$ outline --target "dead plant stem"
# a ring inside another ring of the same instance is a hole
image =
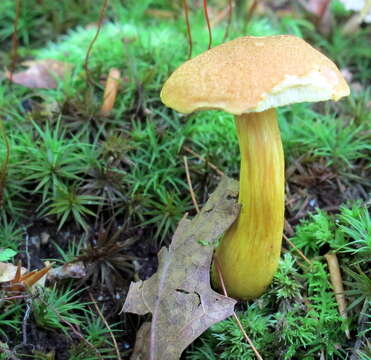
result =
[[[346,306],[346,302],[344,293],[344,289],[340,269],[339,263],[337,257],[335,253],[330,252],[324,255],[328,264],[329,274],[330,272],[330,278],[335,296],[336,301],[338,305],[339,312],[342,318],[347,320]],[[345,328],[345,333],[347,338],[350,339],[349,328]]]
[[[16,0],[15,3],[15,16],[13,24],[13,28],[12,41],[11,57],[10,74],[10,78],[9,78],[11,85],[14,71],[16,66],[18,54],[18,24],[20,12],[20,0]]]
[[[186,23],[186,27],[188,42],[189,46],[188,59],[191,59],[192,55],[192,48],[193,46],[192,37],[189,19],[189,10],[187,0],[182,0],[184,12],[185,21]]]
[[[225,175],[219,168],[212,163],[207,160],[204,159],[201,155],[197,153],[193,150],[190,148],[186,146],[183,146],[184,150],[191,154],[197,158],[202,161],[205,161],[209,167],[215,171],[218,175],[223,176]]]
[[[256,356],[258,360],[263,360],[262,356],[260,354],[247,334],[242,325],[242,324],[237,315],[236,312],[233,312],[233,316],[244,337],[252,349]],[[214,259],[219,278],[220,282],[221,285],[223,290],[224,296],[228,296],[222,275],[221,269],[220,265],[216,256],[214,256]]]
[[[99,17],[96,34],[95,35],[89,45],[86,55],[83,67],[86,73],[86,77],[88,84],[94,86],[94,82],[93,82],[90,74],[89,67],[88,65],[91,52],[100,32],[103,21],[108,4],[109,0],[104,0],[100,11]]]
[[[117,359],[121,360],[122,359],[121,356],[118,346],[117,342],[111,328],[110,327],[108,323],[103,314],[99,308],[95,299],[89,290],[89,296],[95,308],[99,315],[109,332],[113,342],[117,356]]]
[[[194,193],[190,175],[189,170],[187,158],[185,155],[183,158],[185,167],[187,180],[189,188],[190,193],[191,195],[192,201],[197,212],[198,214],[200,211],[199,206],[198,204]]]
[[[283,236],[283,237],[288,244],[306,261],[309,265],[312,265],[311,261],[306,257],[302,251],[298,248],[296,246],[284,233]]]
[[[208,14],[207,1],[208,0],[203,0],[204,16],[207,25],[209,37],[208,49],[210,49],[212,44],[212,34],[210,22]]]
[[[22,338],[23,336],[22,343],[23,345],[27,345],[27,324],[29,317],[31,313],[32,305],[32,298],[28,298],[25,300],[26,306],[26,310],[23,317],[22,324]]]

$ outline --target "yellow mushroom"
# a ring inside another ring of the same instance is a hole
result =
[[[239,201],[242,206],[240,216],[224,236],[216,253],[229,296],[241,299],[252,299],[262,294],[271,281],[279,261],[284,218],[284,158],[275,108],[293,103],[322,101],[331,99],[336,100],[349,94],[349,88],[342,75],[334,63],[303,40],[290,35],[279,35],[266,37],[241,37],[213,48],[181,65],[165,83],[161,92],[161,98],[164,104],[182,113],[211,109],[220,109],[235,115],[236,125],[239,140],[241,156]],[[219,288],[218,276],[213,268],[212,275],[213,283]]]

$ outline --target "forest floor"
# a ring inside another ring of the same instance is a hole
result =
[[[0,4],[0,135],[0,198],[2,207],[0,217],[0,359],[129,359],[134,350],[138,329],[151,315],[140,316],[122,311],[131,281],[148,280],[157,270],[159,249],[170,244],[176,228],[185,213],[191,219],[197,215],[192,195],[202,209],[224,175],[239,180],[239,147],[232,115],[219,111],[206,111],[185,116],[171,110],[161,103],[159,94],[166,79],[182,63],[188,59],[190,47],[183,7],[175,2],[160,0],[138,2],[113,0],[94,7],[87,1],[67,0],[56,2],[30,0],[27,8],[21,1],[3,0]],[[361,14],[345,9],[340,1],[333,1],[323,12],[289,3],[234,1],[231,21],[228,15],[228,1],[208,1],[213,46],[243,35],[264,36],[279,34],[292,34],[303,38],[335,62],[351,87],[351,95],[337,102],[295,104],[277,110],[285,154],[286,170],[285,234],[279,268],[268,291],[255,301],[237,302],[236,311],[246,332],[263,359],[369,359],[371,355],[369,338],[371,223],[369,212],[371,183],[371,89],[370,25],[363,22],[355,25],[350,21]],[[212,326],[183,352],[181,359],[253,359],[256,355],[233,319],[229,318]],[[201,0],[188,5],[193,57],[208,49],[209,38]],[[340,314],[328,263],[329,254],[336,254],[343,280],[346,309]],[[37,271],[28,278],[15,273],[19,263],[28,271]],[[104,103],[105,91],[117,91],[113,103]],[[107,90],[110,77],[115,79]]]

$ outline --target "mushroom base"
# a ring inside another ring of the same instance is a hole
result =
[[[239,203],[242,205],[240,214],[238,218],[225,234],[215,254],[219,263],[228,295],[235,298],[246,300],[255,298],[262,294],[271,282],[279,261],[284,219],[284,158],[281,139],[275,109],[271,109],[263,112],[246,114],[236,117],[236,125],[240,143],[241,158]],[[213,284],[220,289],[219,277],[213,263],[212,276]]]

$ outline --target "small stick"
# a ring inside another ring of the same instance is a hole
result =
[[[11,58],[10,73],[10,83],[12,83],[13,74],[15,69],[16,64],[18,55],[17,51],[18,49],[18,24],[20,13],[20,0],[16,0],[15,5],[15,16],[13,25],[14,31],[13,29],[12,40]]]
[[[284,221],[284,229],[285,231],[290,237],[294,235],[294,231],[292,227],[289,222],[288,222],[286,218]]]
[[[204,15],[207,25],[209,36],[208,50],[209,48],[210,50],[212,43],[212,34],[211,29],[210,22],[208,14],[207,4],[207,0],[203,0]]]
[[[301,257],[310,265],[312,265],[311,261],[309,260],[299,248],[297,248],[295,244],[290,240],[288,238],[284,233],[283,235],[284,239],[287,241],[290,246],[296,250]]]
[[[191,59],[192,55],[192,45],[193,45],[189,19],[189,12],[188,7],[187,0],[183,0],[183,6],[185,19],[186,25],[187,33],[189,48],[188,59]]]
[[[259,0],[253,0],[252,4],[251,5],[248,9],[247,14],[245,20],[244,28],[246,29],[258,5]]]
[[[347,319],[346,308],[346,302],[344,294],[344,290],[342,280],[339,264],[336,254],[330,252],[324,255],[327,261],[330,274],[331,284],[332,282],[333,289],[338,306],[340,315],[345,319]],[[346,328],[345,333],[347,338],[350,339],[350,335],[348,327]]]
[[[321,8],[319,12],[319,23],[322,22],[323,18],[328,7],[331,1],[332,0],[327,0],[323,1]]]
[[[200,155],[194,151],[190,148],[186,146],[183,146],[184,150],[185,150],[197,158],[202,161],[206,161],[210,168],[212,168],[218,175],[222,176],[226,175],[221,170],[212,163],[208,161],[207,161]]]
[[[106,116],[108,116],[111,112],[115,102],[117,94],[120,81],[120,75],[121,77],[120,71],[116,68],[111,68],[107,79],[104,91],[103,103],[100,111],[101,115]]]
[[[29,246],[29,235],[26,227],[24,227],[25,237],[25,250],[27,262],[27,271],[30,271],[30,261]]]
[[[237,312],[233,312],[233,315],[244,337],[248,343],[251,347],[256,356],[258,360],[263,360],[262,356],[260,355],[258,351],[255,347],[252,341],[247,334],[244,329],[236,313]],[[219,278],[222,288],[224,296],[228,297],[221,270],[220,265],[216,256],[214,256],[214,259]]]
[[[0,298],[0,302],[11,301],[11,300],[20,299],[24,299],[29,297],[29,295],[13,295],[15,296],[3,297],[5,298]]]
[[[89,296],[98,313],[108,330],[111,336],[112,340],[113,341],[117,356],[117,359],[122,360],[120,352],[118,346],[117,342],[113,334],[112,330],[109,325],[98,306],[95,299],[94,298],[90,291],[89,292]]]
[[[185,166],[187,180],[191,196],[192,200],[192,201],[197,212],[198,214],[200,211],[194,192],[193,189],[190,175],[188,165],[187,158],[185,155],[183,158]]]
[[[22,336],[23,340],[22,343],[23,345],[27,345],[27,324],[31,311],[32,300],[31,298],[27,298],[25,302],[26,304],[26,309],[22,322]]]
[[[90,56],[93,46],[97,39],[100,32],[103,21],[104,16],[108,5],[108,0],[104,0],[100,12],[98,23],[97,31],[95,35],[90,43],[88,48],[83,66],[84,69],[86,73],[87,78],[87,82],[91,85],[95,85],[91,79],[90,73],[88,65],[89,60]]]

